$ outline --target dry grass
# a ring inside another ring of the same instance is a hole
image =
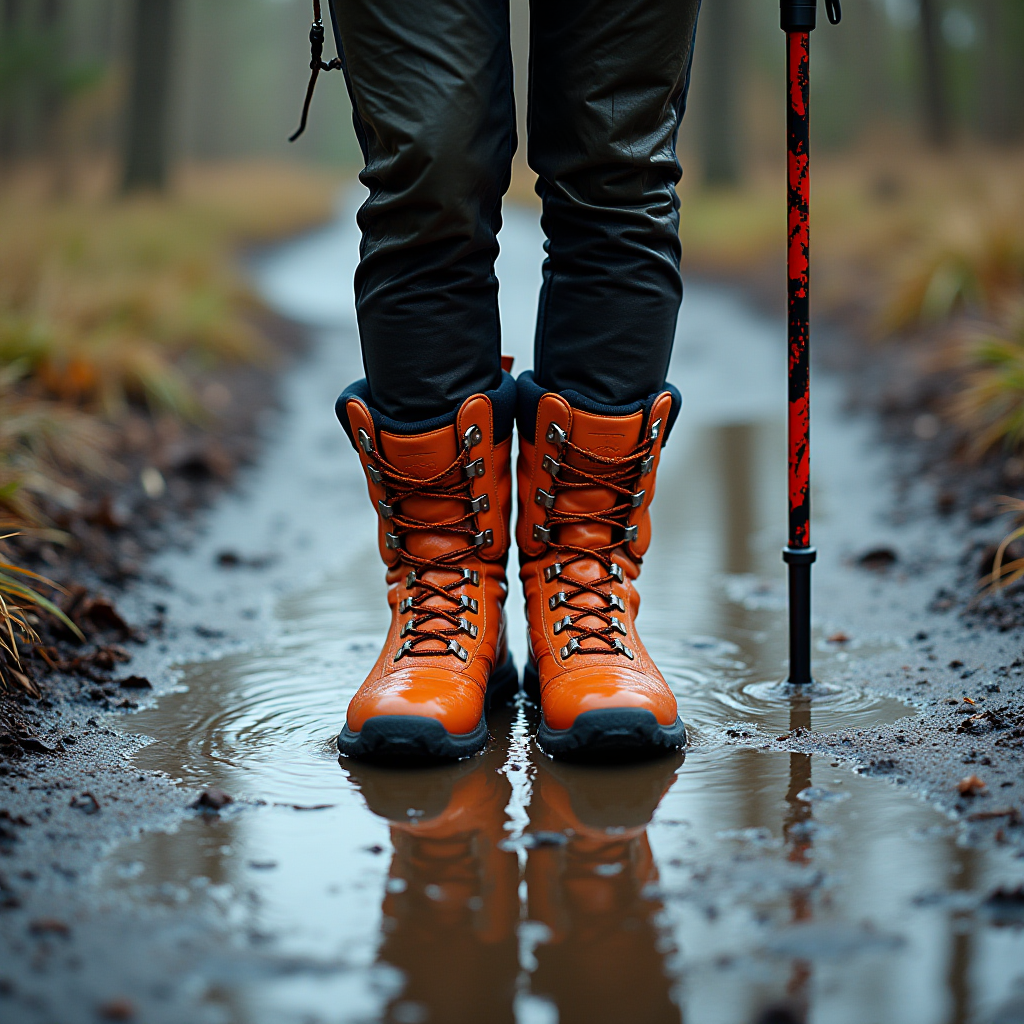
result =
[[[254,327],[252,312],[258,304],[238,270],[235,257],[239,246],[270,241],[323,219],[329,213],[333,190],[325,177],[260,165],[254,168],[224,167],[186,172],[170,197],[109,200],[48,201],[15,192],[0,199],[0,364],[23,364],[31,385],[40,393],[99,412],[103,417],[116,420],[133,400],[189,418],[200,414],[189,379],[220,360],[254,361],[267,357],[268,344]]]
[[[101,189],[89,188],[72,197],[52,191],[44,176],[28,170],[5,183],[0,195],[0,512],[4,535],[0,540],[0,683],[32,688],[18,662],[18,641],[34,642],[33,616],[46,613],[78,631],[39,589],[54,585],[11,562],[7,540],[18,531],[45,532],[51,542],[63,539],[46,520],[43,507],[75,507],[90,477],[117,475],[111,457],[113,429],[131,405],[143,405],[154,413],[197,419],[202,415],[193,385],[211,365],[224,361],[266,360],[271,347],[255,325],[258,304],[236,262],[240,248],[271,242],[324,221],[332,212],[338,177],[293,166],[264,164],[185,169],[168,196],[115,199]]]
[[[951,413],[968,435],[970,451],[978,458],[998,446],[1014,451],[1024,447],[1024,301],[993,324],[984,328],[971,330],[962,344],[961,376],[962,386],[952,403]]]
[[[998,591],[1015,583],[1024,577],[1024,558],[1013,558],[1007,562],[1006,558],[1009,547],[1024,535],[1024,500],[1004,496],[1000,500],[1002,511],[1014,514],[1017,526],[1003,538],[996,552],[991,573],[978,582],[986,592]]]

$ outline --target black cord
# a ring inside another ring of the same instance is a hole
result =
[[[288,142],[293,142],[302,135],[307,125],[308,115],[315,86],[320,72],[340,69],[342,65],[341,59],[337,57],[326,63],[322,59],[325,37],[325,32],[322,19],[320,0],[313,0],[313,12],[314,16],[309,35],[311,54],[310,65],[311,73],[307,88],[298,129],[289,138]]]

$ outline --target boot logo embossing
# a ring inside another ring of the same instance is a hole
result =
[[[626,435],[616,432],[594,432],[589,435],[590,442],[589,446],[593,451],[602,453],[615,454],[621,450]]]
[[[437,471],[437,464],[434,458],[436,452],[419,452],[407,455],[398,455],[394,461],[399,464],[405,469],[409,471],[414,470],[418,470],[433,474]]]

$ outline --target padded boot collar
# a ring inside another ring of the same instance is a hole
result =
[[[659,396],[667,391],[672,397],[672,403],[665,427],[662,447],[667,441],[668,436],[681,409],[683,401],[681,394],[674,385],[666,383],[663,389],[650,395],[646,399],[623,405],[607,405],[596,402],[573,390],[567,390],[559,393],[573,408],[603,416],[627,416],[643,410],[645,424],[648,419],[651,407]],[[535,381],[531,369],[520,374],[517,380],[517,394],[516,419],[520,435],[533,444],[535,428],[537,407],[542,396],[549,392]]]
[[[454,424],[461,406],[444,415],[414,422],[403,422],[384,415],[373,407],[368,383],[365,378],[351,383],[337,399],[335,407],[336,414],[352,445],[356,447],[345,405],[350,398],[358,398],[369,408],[377,433],[383,431],[395,435],[411,435],[424,434]],[[494,443],[499,444],[511,436],[515,418],[517,395],[516,380],[507,372],[503,371],[501,385],[496,389],[482,393],[490,400],[494,418]]]

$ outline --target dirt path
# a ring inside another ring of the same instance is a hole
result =
[[[153,635],[123,670],[153,681],[131,709],[104,714],[57,691],[32,726],[53,753],[29,751],[1,782],[0,1012],[7,1021],[374,1021],[645,1021],[990,1022],[1024,1021],[1024,862],[1021,650],[1016,637],[973,629],[933,605],[934,593],[956,577],[966,524],[936,519],[926,482],[900,491],[871,421],[844,416],[841,381],[816,380],[815,451],[817,679],[813,694],[784,690],[785,630],[782,330],[725,289],[689,288],[670,374],[688,400],[662,462],[653,545],[641,579],[643,635],[677,693],[694,739],[686,759],[605,771],[552,764],[528,739],[535,712],[523,705],[492,722],[493,742],[482,757],[432,772],[388,772],[337,762],[332,739],[386,627],[378,560],[361,474],[331,411],[337,391],[360,372],[349,286],[357,239],[349,210],[334,226],[271,255],[256,272],[278,310],[308,324],[312,351],[284,380],[280,417],[266,423],[265,457],[210,514],[195,545],[161,555],[120,607]],[[539,231],[530,216],[511,210],[502,237],[502,307],[507,350],[527,367],[539,272]],[[221,807],[190,807],[211,786],[234,797]],[[515,655],[522,664],[523,613],[510,603]]]

